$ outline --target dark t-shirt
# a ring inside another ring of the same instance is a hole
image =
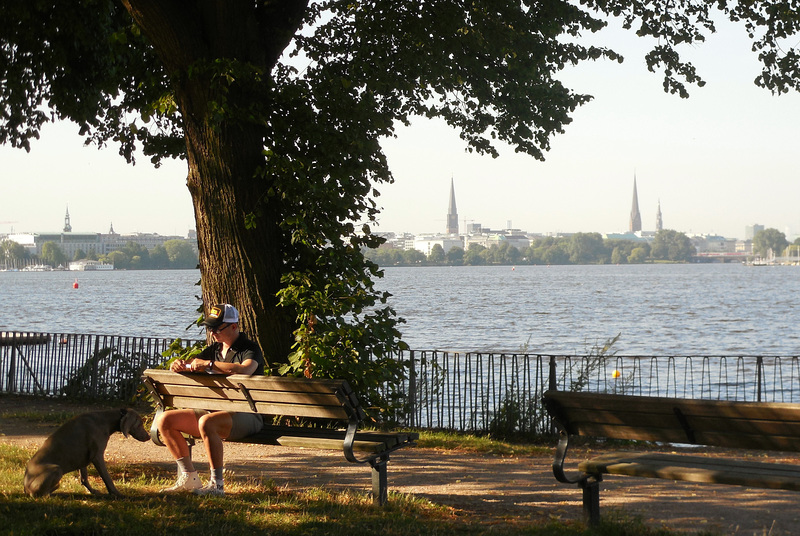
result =
[[[265,363],[262,352],[259,346],[256,342],[252,341],[241,331],[239,336],[229,349],[226,356],[222,357],[222,343],[214,342],[203,350],[199,356],[201,359],[218,361],[219,362],[242,363],[249,359],[253,359],[258,364],[253,376],[264,375]]]

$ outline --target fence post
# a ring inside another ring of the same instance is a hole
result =
[[[11,341],[11,351],[9,367],[9,371],[7,381],[6,391],[13,394],[15,391],[14,387],[15,383],[16,367],[17,338],[17,333],[13,331]]]
[[[762,401],[762,385],[763,363],[763,356],[759,356],[756,358],[757,386],[757,401],[760,402]]]
[[[99,377],[99,350],[100,352],[99,346],[100,342],[99,340],[100,336],[96,334],[95,339],[94,350],[94,354],[88,358],[92,360],[91,377],[91,392],[97,393],[98,389]]]
[[[415,360],[415,352],[410,349],[410,363],[408,389],[408,410],[410,415],[409,424],[413,429],[416,426],[417,384]]]
[[[550,355],[549,358],[549,366],[548,385],[548,389],[553,390],[557,390],[556,370],[556,366],[555,355]]]

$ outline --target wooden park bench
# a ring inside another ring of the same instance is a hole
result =
[[[651,452],[612,452],[578,463],[578,473],[570,476],[563,470],[571,436],[582,436],[623,440],[636,440],[668,444],[671,451],[678,445],[706,446],[765,451],[800,452],[800,404],[706,400],[650,397],[550,390],[543,395],[543,403],[560,431],[560,437],[553,464],[554,475],[560,482],[576,484],[583,489],[583,510],[591,524],[599,521],[599,484],[604,474],[621,475],[678,480],[703,483],[729,484],[750,487],[800,491],[800,467],[790,464],[747,461],[731,458],[693,454],[667,454]]]
[[[169,408],[184,408],[256,413],[264,415],[265,427],[258,433],[241,439],[236,442],[320,449],[341,449],[346,460],[353,463],[368,463],[372,468],[372,483],[373,503],[383,505],[387,499],[387,464],[390,453],[415,443],[419,434],[410,432],[388,433],[358,430],[366,416],[348,382],[340,380],[234,375],[229,376],[203,373],[177,373],[165,370],[144,370],[143,381],[152,394],[157,405],[157,415]],[[164,446],[154,423],[150,436],[155,444]],[[302,420],[313,421],[314,426],[301,424]],[[194,439],[189,438],[190,446]]]

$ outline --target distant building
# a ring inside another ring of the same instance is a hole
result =
[[[137,233],[129,235],[112,234],[63,232],[61,233],[24,233],[7,235],[7,238],[24,246],[31,255],[41,256],[42,247],[45,243],[54,242],[68,258],[73,258],[79,250],[87,254],[106,255],[112,251],[121,250],[130,242],[134,242],[150,250],[170,240],[184,240],[190,242],[194,251],[197,252],[197,244],[195,240],[189,240],[180,236],[164,236],[156,234]]]
[[[87,254],[93,252],[99,255],[104,253],[100,233],[87,233],[57,232],[55,233],[24,233],[8,235],[8,239],[21,245],[32,255],[40,256],[42,252],[42,247],[45,243],[54,242],[68,258],[73,258],[76,252],[80,250]]]
[[[696,247],[697,254],[710,253],[733,253],[737,252],[737,239],[730,239],[717,235],[695,235],[690,237],[691,242]]]
[[[156,233],[139,233],[122,235],[115,232],[112,223],[108,234],[96,233],[79,233],[73,232],[67,207],[63,232],[9,234],[6,238],[23,246],[32,255],[40,256],[42,252],[42,246],[48,242],[54,242],[68,258],[73,258],[79,250],[87,254],[106,255],[113,251],[123,249],[130,241],[143,246],[149,250],[170,240],[188,240],[191,244],[193,251],[198,252],[196,238],[190,239],[179,236],[163,236]]]
[[[622,233],[609,233],[602,235],[604,239],[611,240],[626,240],[636,242],[651,242],[654,238],[654,232],[641,232],[643,231],[633,232],[629,232]]]
[[[488,228],[484,228],[479,224],[475,224],[471,231],[464,239],[464,250],[468,249],[471,244],[476,244],[484,247],[489,248],[493,245],[499,245],[505,243],[520,250],[527,249],[530,245],[530,239],[524,231],[517,229],[493,230]]]
[[[157,246],[162,245],[166,242],[172,240],[188,240],[187,238],[173,235],[168,236],[160,235],[156,233],[138,233],[122,235],[113,232],[113,226],[110,233],[100,235],[103,243],[103,253],[106,254],[116,250],[122,250],[129,242],[133,242],[142,246],[151,251]],[[194,252],[197,252],[196,239],[191,241]]]
[[[63,227],[63,232],[67,233],[72,231],[71,223],[70,222],[70,218],[68,210],[68,206],[67,205],[66,211],[64,229]]]
[[[658,204],[655,229],[656,233],[662,230],[663,230],[663,226],[662,215],[660,204],[660,200],[659,198]]]
[[[743,253],[752,254],[753,252],[752,241],[750,238],[745,240],[737,240],[735,244],[735,252],[739,253]]]
[[[745,240],[752,240],[757,233],[765,229],[764,225],[756,224],[751,225],[753,226],[745,226]]]
[[[478,234],[482,234],[483,228],[481,223],[470,223],[466,225],[465,233],[468,235]]]
[[[500,245],[505,243],[521,251],[528,248],[530,245],[530,239],[524,234],[518,231],[519,232],[510,232],[491,235],[488,242],[490,248],[494,244]]]
[[[451,176],[451,184],[449,201],[447,219],[446,234],[453,235],[459,235],[458,216],[455,197],[453,179]]]
[[[414,239],[414,248],[427,256],[429,255],[435,245],[440,245],[446,254],[454,247],[463,248],[464,244],[460,237],[435,235],[433,236],[421,236]]]
[[[629,231],[633,233],[637,232],[642,230],[642,224],[641,215],[639,210],[638,199],[637,187],[636,180],[636,176],[634,176],[633,193],[632,205],[630,217],[629,227]]]
[[[391,232],[387,232],[383,233],[378,233],[378,235],[384,238],[385,242],[380,247],[380,249],[387,249],[410,250],[414,249],[414,242],[415,238],[413,234],[407,233],[398,234]]]

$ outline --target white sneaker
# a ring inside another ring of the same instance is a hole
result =
[[[209,480],[207,484],[200,488],[191,490],[193,494],[207,496],[205,495],[215,496],[225,496],[224,487],[223,482],[217,482],[213,480]]]
[[[202,483],[198,473],[196,471],[188,473],[181,473],[173,486],[160,490],[161,493],[173,493],[183,491],[189,491],[198,489],[202,487]]]

